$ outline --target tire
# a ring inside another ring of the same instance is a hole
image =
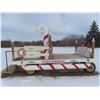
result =
[[[95,72],[96,67],[94,63],[90,63],[89,66],[87,63],[87,69],[83,69],[85,73],[86,72],[91,73]]]
[[[29,75],[34,75],[35,74],[35,70],[26,70],[26,73]]]

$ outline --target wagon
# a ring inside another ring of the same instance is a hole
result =
[[[51,35],[49,33],[45,33],[44,36],[44,41],[43,39],[44,45],[42,46],[27,46],[23,45],[22,47],[15,47],[14,42],[11,42],[11,44],[12,50],[10,52],[12,53],[12,57],[13,61],[12,60],[12,65],[18,67],[16,66],[20,66],[23,70],[27,72],[27,74],[34,74],[34,72],[38,70],[42,71],[47,70],[53,70],[54,72],[61,69],[68,71],[70,69],[72,69],[81,70],[85,72],[92,73],[95,71],[96,67],[94,63],[94,54],[95,42],[94,38],[93,38],[91,47],[86,47],[83,45],[79,47],[77,45],[77,40],[75,43],[75,52],[72,54],[67,54],[67,51],[66,54],[54,54],[53,51]],[[7,57],[7,54],[6,55]],[[7,59],[6,60],[7,62]]]

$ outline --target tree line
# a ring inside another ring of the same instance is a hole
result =
[[[75,46],[75,41],[78,40],[80,42],[83,38],[85,36],[81,35],[71,35],[69,36],[64,38],[60,40],[52,41],[52,45],[55,46],[61,46],[59,47],[64,46]],[[26,45],[27,46],[38,45],[36,46],[43,45],[43,41],[42,40],[40,41],[23,41],[25,42],[19,41],[14,41],[14,46],[19,47]],[[1,47],[11,47],[11,41],[9,40],[5,40],[1,41]]]
[[[96,42],[95,43],[96,47],[100,47],[100,32],[98,26],[95,21],[93,21],[90,27],[90,30],[88,31],[86,36],[82,35],[78,35],[74,34],[69,35],[64,38],[60,40],[52,41],[52,45],[55,46],[75,46],[75,41],[77,40],[79,45],[83,43],[85,43],[85,45],[90,44],[90,46],[92,42],[92,38],[94,38]],[[25,42],[19,41],[14,41],[14,45],[17,47],[25,45],[29,45],[27,46],[32,45],[43,45],[43,41],[41,40],[39,41],[23,41]],[[11,41],[9,40],[2,40],[1,43],[1,47],[11,47]]]

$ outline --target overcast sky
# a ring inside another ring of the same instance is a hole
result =
[[[52,35],[53,40],[61,39],[63,38],[69,34],[79,34],[86,35],[89,30],[91,23],[92,23],[94,19],[99,26],[99,30],[100,28],[100,17],[99,13],[3,13],[1,17],[2,19],[2,40],[8,39],[15,40],[29,41],[38,40],[42,40],[42,35],[40,34],[36,31],[38,27],[43,25],[47,26],[49,30]]]

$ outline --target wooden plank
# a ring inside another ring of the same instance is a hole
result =
[[[45,56],[49,56],[49,53],[37,53],[27,52],[25,56],[24,57],[20,57],[16,54],[18,53],[15,53],[15,59],[17,59],[17,57],[20,61],[20,58],[35,58],[43,56],[44,57]]]
[[[26,50],[28,52],[37,52],[41,51],[45,49],[49,49],[49,47],[41,46],[26,46],[22,47],[14,47],[14,51],[16,52],[20,49],[22,48]]]
[[[74,54],[54,54],[53,57],[53,59],[77,59],[82,58],[82,56]]]
[[[40,51],[45,49],[49,49],[49,47],[41,46],[24,46],[25,49],[31,51]]]
[[[40,54],[29,53],[31,54],[27,54],[24,58],[32,57],[33,58],[43,56],[49,56],[49,54],[47,53],[38,53]]]
[[[2,74],[10,74],[15,73],[13,72],[17,69],[16,68],[13,64],[12,66],[9,66],[7,71],[6,67],[1,73]]]

